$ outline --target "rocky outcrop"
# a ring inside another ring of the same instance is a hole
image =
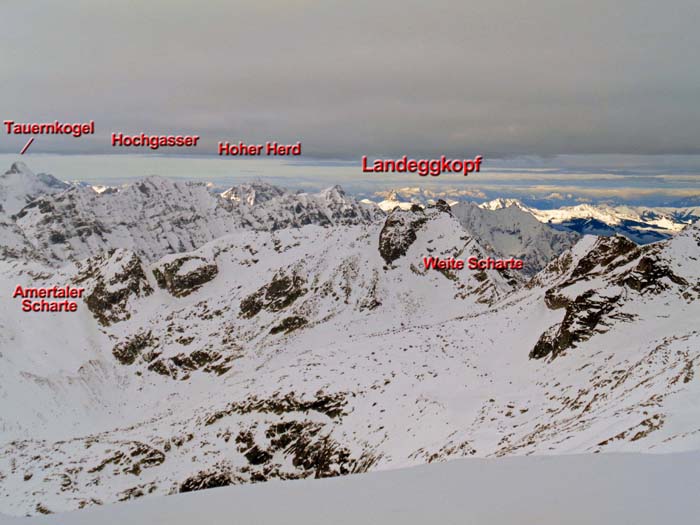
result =
[[[151,361],[153,358],[153,352],[146,353],[145,350],[155,348],[158,343],[158,339],[154,337],[150,331],[148,332],[139,332],[114,346],[112,353],[115,358],[122,364],[127,365],[131,365],[136,361],[138,357],[143,356],[146,361]]]
[[[440,211],[452,215],[451,207],[446,201],[442,199],[438,199],[435,203],[434,207]]]
[[[621,235],[607,238],[599,238],[590,251],[578,259],[574,267],[569,267],[574,258],[570,255],[562,257],[547,268],[551,272],[561,268],[564,273],[560,282],[547,290],[544,295],[545,305],[552,310],[565,309],[564,319],[543,333],[528,355],[532,358],[538,359],[546,357],[555,358],[567,350],[599,333],[605,332],[613,321],[632,321],[636,315],[625,311],[624,306],[649,295],[658,294],[675,286],[680,296],[693,301],[691,282],[673,272],[668,260],[664,260],[663,245],[648,245],[640,247]],[[566,265],[559,264],[564,260],[569,261]]]
[[[72,283],[85,287],[85,302],[88,308],[100,324],[107,326],[116,322],[129,319],[131,315],[128,303],[132,300],[150,295],[153,291],[147,280],[145,272],[139,257],[129,251],[120,249],[111,251],[101,256],[88,259],[77,264],[79,271]]]
[[[202,257],[190,256],[181,256],[160,265],[153,269],[153,274],[157,282],[159,287],[166,289],[175,297],[184,297],[196,291],[202,286],[215,278],[218,273],[218,268],[215,262],[212,262]]]
[[[144,468],[151,468],[160,465],[165,461],[165,454],[161,451],[145,443],[134,441],[133,442],[119,443],[118,446],[127,450],[117,450],[98,464],[87,471],[90,473],[96,473],[101,471],[109,465],[120,469],[123,473],[128,474],[139,475]]]
[[[183,352],[168,358],[160,357],[160,353],[151,354],[144,358],[149,364],[147,369],[160,375],[169,377],[174,380],[184,380],[189,378],[191,372],[198,370],[208,373],[220,375],[231,369],[230,363],[235,359],[235,356],[224,357],[221,353],[211,350],[196,350],[188,354]]]
[[[288,274],[279,271],[273,278],[271,282],[262,287],[252,294],[243,299],[240,304],[240,316],[246,318],[252,318],[263,310],[271,312],[278,312],[286,308],[295,302],[299,298],[307,293],[306,280],[301,276],[294,273]]]
[[[611,237],[600,237],[594,247],[587,255],[580,259],[572,273],[570,283],[580,279],[586,279],[596,275],[605,274],[629,263],[639,257],[641,249],[637,244],[622,236],[615,236]]]
[[[642,257],[632,271],[625,274],[618,279],[618,284],[626,286],[638,292],[643,293],[647,292],[658,293],[669,288],[671,283],[681,286],[688,286],[688,282],[683,278],[677,275],[672,271],[667,263],[660,259],[658,253],[652,253]]]
[[[232,473],[230,468],[223,466],[221,467],[202,471],[188,478],[179,485],[178,492],[183,493],[213,488],[222,487],[242,482],[243,480],[237,479]]]
[[[210,414],[204,421],[205,426],[218,425],[227,429],[225,418],[257,413],[270,415],[254,425],[243,425],[234,438],[237,450],[249,464],[238,470],[237,474],[254,483],[274,479],[296,479],[312,477],[319,478],[366,471],[378,458],[366,450],[356,454],[332,435],[333,422],[346,414],[346,402],[344,393],[326,394],[319,391],[314,399],[299,399],[292,393],[259,399],[254,396],[245,402],[231,403],[224,409]],[[312,410],[318,415],[312,421],[306,414]],[[318,421],[319,416],[326,416],[327,421]],[[191,480],[187,486],[195,485]]]
[[[270,329],[270,333],[273,334],[281,333],[288,334],[305,326],[309,322],[306,318],[299,316],[293,316],[285,318],[282,322]]]
[[[406,211],[396,208],[387,218],[381,231],[379,237],[379,252],[388,265],[399,258],[405,255],[410,247],[415,241],[417,237],[417,231],[427,222],[428,218],[421,207],[416,206],[410,210]]]
[[[597,333],[602,333],[606,331],[605,317],[614,311],[620,300],[620,296],[604,297],[592,289],[567,302],[559,297],[560,304],[566,304],[566,313],[562,322],[552,327],[540,336],[539,340],[529,354],[531,358],[539,359],[547,356],[556,357],[567,349],[575,347],[577,343],[588,340]]]
[[[225,409],[214,412],[205,418],[205,424],[210,425],[223,418],[235,414],[246,414],[255,412],[281,414],[289,412],[307,412],[312,411],[322,414],[332,419],[341,417],[346,414],[345,408],[347,404],[346,397],[343,393],[329,394],[318,392],[313,399],[301,399],[291,392],[284,395],[279,394],[266,398],[259,398],[255,395],[251,396],[244,402],[232,402]]]

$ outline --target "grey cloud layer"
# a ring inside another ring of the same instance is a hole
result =
[[[86,140],[41,138],[34,147],[41,151],[114,151],[108,145],[109,131],[189,132],[203,135],[202,152],[213,151],[218,139],[303,141],[305,154],[317,157],[355,158],[360,155],[513,154],[546,155],[569,153],[700,153],[700,70],[696,56],[700,41],[698,1],[652,2],[640,0],[604,1],[496,1],[280,2],[144,2],[44,1],[20,2],[9,0],[0,7],[4,24],[0,45],[3,81],[0,85],[1,117],[24,121],[96,119],[100,136]],[[25,140],[1,134],[0,151],[16,151]]]

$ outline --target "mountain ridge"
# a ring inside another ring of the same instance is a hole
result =
[[[648,207],[619,206],[583,204],[548,210],[539,209],[525,205],[519,199],[496,199],[478,205],[485,209],[496,210],[511,207],[516,207],[532,215],[540,222],[551,225],[557,229],[584,234],[608,236],[621,234],[639,244],[645,244],[669,238],[681,231],[688,225],[700,220],[700,209],[696,207],[681,207],[677,208],[661,207],[652,208]]]
[[[53,244],[44,258],[26,252],[0,257],[1,287],[70,285],[84,288],[84,298],[75,314],[25,314],[8,292],[0,300],[0,397],[5,400],[0,425],[0,512],[18,515],[64,511],[137,498],[277,479],[327,477],[469,457],[612,452],[671,452],[700,449],[697,408],[700,334],[695,321],[700,313],[700,224],[691,225],[670,239],[640,247],[622,236],[603,238],[558,233],[514,206],[491,212],[470,204],[414,206],[374,218],[342,213],[346,198],[337,187],[313,196],[250,186],[229,192],[236,202],[212,195],[207,187],[151,178],[102,199],[89,188],[74,188],[33,201],[18,214],[18,225],[52,228],[59,217],[76,256],[50,260]],[[505,271],[432,270],[422,267],[423,257],[457,258],[497,256],[493,249],[514,250],[514,238],[540,255],[543,268],[530,278]],[[259,205],[298,203],[303,212],[338,202],[339,218],[330,225],[313,224],[284,228],[227,227],[234,206],[253,225]],[[79,229],[117,209],[126,213],[115,217],[139,225],[143,244],[118,245],[107,233],[80,236]],[[181,231],[205,221],[206,229],[172,233],[171,244],[182,238],[183,249],[150,249],[147,228],[163,217],[190,217]],[[103,205],[128,200],[137,203],[135,207]]]

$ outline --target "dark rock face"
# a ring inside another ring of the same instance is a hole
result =
[[[220,487],[236,484],[237,480],[232,474],[229,469],[224,468],[220,470],[213,469],[208,471],[202,471],[186,479],[180,486],[178,490],[181,493]]]
[[[226,359],[218,352],[207,350],[196,350],[189,354],[181,353],[169,358],[164,358],[160,357],[160,353],[144,354],[144,360],[149,363],[148,370],[173,379],[186,379],[190,377],[190,373],[196,370],[201,370],[207,373],[212,373],[221,374],[230,369],[229,363],[231,359]]]
[[[117,360],[122,364],[127,365],[133,364],[136,360],[146,349],[155,347],[158,343],[158,339],[154,337],[150,331],[148,332],[140,332],[113,347],[112,353]],[[143,356],[148,360],[148,355]]]
[[[397,259],[405,255],[410,247],[415,241],[417,237],[417,232],[428,219],[422,210],[419,206],[417,210],[405,211],[397,208],[388,216],[380,233],[379,238],[379,251],[384,260],[389,264],[393,263]]]
[[[274,326],[270,331],[271,334],[276,334],[282,332],[286,334],[290,333],[305,326],[308,322],[306,318],[298,316],[293,316],[283,319],[279,325]]]
[[[557,288],[552,288],[547,290],[545,294],[544,299],[546,306],[551,310],[555,310],[567,307],[571,302],[568,298],[563,295],[559,294]]]
[[[568,303],[566,307],[566,313],[562,322],[541,335],[539,340],[529,354],[531,358],[539,359],[549,355],[553,358],[557,357],[561,352],[576,346],[576,343],[588,340],[596,333],[602,333],[606,331],[606,324],[603,318],[610,314],[617,306],[620,296],[608,297],[599,296],[594,290],[589,290]]]
[[[142,330],[127,336],[113,346],[112,355],[123,365],[140,365],[136,374],[141,375],[144,369],[169,378],[173,380],[185,380],[190,378],[193,372],[198,371],[211,374],[222,375],[232,368],[232,363],[240,356],[235,352],[227,352],[223,347],[221,351],[213,350],[212,345],[198,348],[188,352],[182,351],[174,355],[165,351],[176,343],[186,348],[196,340],[195,336],[183,336],[176,338],[160,332],[157,337],[151,330]]]
[[[529,354],[530,358],[556,357],[569,348],[575,348],[578,343],[589,339],[596,334],[605,332],[613,321],[628,321],[636,317],[621,310],[624,304],[649,294],[657,294],[675,285],[682,297],[690,298],[689,292],[691,285],[683,278],[675,274],[661,256],[661,245],[638,246],[624,237],[599,238],[593,249],[581,259],[565,281],[547,290],[543,300],[549,309],[566,309],[563,320],[543,333]],[[566,293],[566,289],[573,285],[579,286],[593,279],[605,283],[605,287],[616,291],[605,296],[592,287],[571,299]]]
[[[659,293],[669,287],[664,283],[663,279],[665,278],[674,283],[681,286],[688,286],[688,282],[684,279],[674,274],[665,262],[660,260],[656,254],[653,254],[642,257],[632,272],[623,276],[620,280],[618,284],[624,285],[638,292],[642,293],[646,292]]]
[[[204,258],[191,256],[183,256],[169,263],[165,263],[160,267],[153,270],[154,277],[155,277],[159,287],[166,289],[175,297],[184,297],[192,293],[208,282],[215,278],[218,273],[218,268],[216,264],[208,261]],[[183,271],[183,267],[187,262],[189,270]]]
[[[127,304],[130,298],[144,297],[150,295],[153,291],[147,280],[141,261],[135,254],[122,250],[112,250],[105,255],[92,258],[83,263],[79,264],[80,271],[73,282],[77,285],[85,285],[87,294],[85,300],[87,306],[99,323],[105,326],[130,318],[130,313]]]
[[[232,402],[223,410],[215,412],[206,418],[205,425],[211,425],[223,417],[233,414],[244,414],[254,412],[280,414],[288,412],[304,412],[313,411],[323,414],[332,419],[345,415],[345,408],[346,404],[345,395],[341,393],[333,394],[318,393],[315,398],[308,400],[297,398],[292,392],[282,396],[277,394],[273,397],[260,399],[253,395],[245,402]]]
[[[62,233],[58,232],[52,232],[49,237],[49,243],[54,244],[60,244],[66,241],[65,237]]]
[[[237,441],[248,447],[245,455],[251,464],[258,465],[268,462],[278,452],[283,452],[292,456],[292,464],[302,471],[300,477],[329,477],[351,473],[346,466],[351,457],[350,451],[335,441],[327,434],[322,434],[324,424],[307,421],[291,421],[275,423],[266,430],[266,437],[269,441],[269,446],[266,450],[254,443],[250,443],[245,433],[239,434]]]
[[[293,273],[290,275],[283,273],[278,273],[273,277],[272,281],[255,292],[242,300],[240,306],[240,316],[246,318],[252,318],[262,310],[273,312],[278,312],[286,308],[292,304],[300,297],[307,293],[305,278]]]
[[[235,468],[223,463],[189,477],[178,488],[179,492],[187,492],[235,484],[261,482],[273,479],[283,480],[330,477],[367,471],[379,459],[367,450],[355,456],[348,448],[332,437],[331,432],[324,423],[305,420],[298,420],[288,413],[289,420],[262,423],[263,428],[258,424],[242,427],[235,437],[236,450],[248,461],[246,466]],[[223,435],[227,441],[231,434],[227,430]],[[278,462],[280,457],[284,458],[282,462]]]
[[[640,247],[633,242],[622,236],[616,236],[607,238],[600,238],[593,249],[584,257],[579,262],[572,274],[572,281],[589,276],[597,266],[603,268],[609,271],[629,263],[640,255]]]
[[[320,478],[367,471],[378,459],[369,450],[354,455],[350,449],[332,436],[333,422],[345,416],[345,397],[344,393],[326,394],[318,391],[315,398],[301,399],[291,393],[284,395],[276,394],[270,398],[260,399],[253,397],[244,402],[230,403],[225,409],[213,413],[204,420],[205,425],[219,425],[225,435],[231,435],[225,418],[233,416],[234,420],[240,420],[236,415],[256,413],[268,415],[259,418],[256,423],[243,425],[235,436],[235,441],[238,451],[249,463],[236,472],[252,483],[274,479],[296,479],[312,477]],[[303,414],[312,411],[327,417],[327,421],[312,421]],[[281,456],[284,460],[279,462]]]
[[[144,468],[151,468],[162,464],[165,460],[165,454],[161,451],[151,446],[141,442],[135,441],[117,444],[120,446],[126,445],[127,450],[117,450],[110,456],[104,459],[102,462],[88,470],[89,473],[94,473],[102,471],[106,466],[111,465],[117,467],[121,467],[122,473],[139,475]]]
[[[640,256],[641,250],[636,244],[621,236],[601,238],[590,252],[580,259],[566,281],[546,291],[544,298],[547,308],[554,310],[565,308],[566,312],[561,323],[555,325],[542,334],[528,356],[537,359],[549,356],[553,359],[569,348],[574,348],[576,344],[587,340],[597,333],[601,333],[607,330],[606,318],[612,314],[621,301],[621,296],[601,296],[593,289],[580,294],[571,300],[563,290],[580,281],[587,281],[595,277],[606,277],[616,270],[630,263]],[[568,269],[569,262],[564,270]]]
[[[147,366],[147,370],[172,379],[186,379],[190,377],[191,372],[200,370],[206,373],[222,374],[230,369],[230,362],[235,359],[235,355],[226,357],[219,352],[207,349],[194,350],[190,354],[181,352],[171,357],[162,357],[163,347],[167,345],[167,341],[163,341],[153,335],[151,331],[140,331],[115,345],[112,351],[113,356],[123,365],[131,365],[135,363]]]
[[[435,208],[442,212],[448,213],[448,214],[452,215],[451,207],[450,206],[447,202],[442,199],[438,199],[435,204]]]

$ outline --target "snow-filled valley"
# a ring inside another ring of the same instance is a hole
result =
[[[9,171],[0,195],[13,205],[0,213],[0,324],[0,513],[18,516],[60,512],[155,496],[264,481],[325,477],[407,467],[460,458],[634,452],[674,453],[700,450],[700,265],[700,224],[689,225],[667,239],[640,246],[622,236],[600,237],[555,229],[515,206],[487,208],[465,203],[403,207],[386,214],[370,204],[359,203],[335,187],[316,194],[292,193],[267,185],[244,185],[213,196],[204,185],[150,178],[114,192],[62,186],[17,164]],[[86,294],[76,313],[24,313],[11,292],[18,286],[80,286]],[[530,271],[425,270],[422,258],[522,257]]]

